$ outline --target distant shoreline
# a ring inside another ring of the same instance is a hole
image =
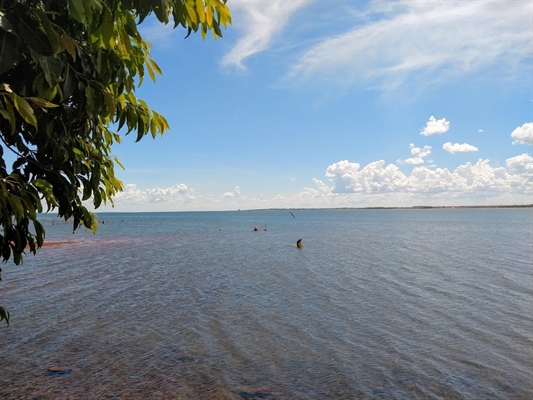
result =
[[[272,208],[250,209],[238,209],[216,210],[183,210],[151,211],[102,211],[94,210],[98,215],[105,214],[126,214],[149,213],[182,213],[213,212],[233,212],[268,211],[279,211],[326,210],[412,210],[435,209],[470,209],[523,208],[533,208],[533,204],[516,204],[514,205],[471,205],[449,206],[425,206],[421,205],[417,206],[412,206],[370,207],[324,207],[308,208],[302,207]]]
[[[312,208],[276,208],[254,209],[249,209],[237,210],[240,211],[267,211],[280,210],[284,211],[291,210],[396,210],[431,209],[473,209],[496,208],[533,208],[533,204],[523,204],[519,205],[473,205],[451,206],[410,206],[402,207],[398,206],[384,207],[334,207]]]

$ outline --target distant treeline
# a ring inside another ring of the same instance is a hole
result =
[[[529,208],[533,207],[533,204],[524,205],[476,205],[454,206],[423,206],[401,207],[367,207],[364,209],[448,209],[465,208],[469,209],[470,208]]]
[[[348,207],[326,208],[280,208],[260,209],[242,210],[245,211],[255,211],[278,210],[285,210],[283,211],[292,210],[368,210],[399,209],[459,209],[457,208],[465,209],[498,208],[533,208],[533,204],[524,204],[518,205],[474,205],[452,206],[421,206],[399,207]],[[241,211],[240,209],[237,211]]]

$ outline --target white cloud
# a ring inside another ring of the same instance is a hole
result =
[[[296,182],[296,177],[291,177],[290,180],[292,182]]]
[[[533,144],[533,122],[529,122],[531,123],[526,123],[518,127],[511,132],[511,137],[514,139],[513,144]]]
[[[226,192],[221,195],[222,198],[236,198],[241,196],[239,195],[241,195],[239,186],[236,186],[233,192]]]
[[[243,62],[245,59],[270,47],[274,37],[280,33],[288,23],[291,15],[298,9],[306,4],[310,0],[293,0],[289,2],[278,0],[262,1],[232,0],[230,6],[233,17],[234,28],[239,29],[243,31],[243,35],[229,53],[225,55],[222,61],[222,65],[232,65],[240,69],[245,69]]]
[[[482,129],[478,129],[479,134],[480,133],[483,133],[485,131]]]
[[[461,144],[457,143],[452,144],[451,142],[448,142],[442,145],[443,150],[447,151],[453,154],[453,153],[458,152],[474,152],[478,151],[478,148],[469,144],[465,143]]]
[[[193,193],[185,184],[177,184],[171,187],[167,188],[140,189],[134,184],[126,184],[124,190],[125,191],[119,193],[113,198],[116,205],[128,203],[143,204],[156,203],[160,202],[165,203],[180,203],[196,199]]]
[[[332,193],[331,192],[331,188],[319,180],[315,178],[313,178],[312,181],[316,185],[317,185],[319,193],[326,194]]]
[[[426,136],[430,136],[436,134],[440,134],[444,133],[448,131],[451,123],[444,118],[438,120],[433,116],[431,116],[426,124],[425,128],[419,134]]]
[[[531,180],[533,176],[533,158],[530,154],[524,153],[524,154],[507,159],[506,162],[507,169],[510,173],[517,174],[521,176],[529,178]]]
[[[380,195],[386,194],[391,195],[401,193],[419,196],[431,196],[435,194],[449,194],[455,196],[463,196],[475,194],[494,195],[510,192],[526,195],[533,193],[533,188],[531,184],[533,177],[533,158],[528,153],[510,158],[506,162],[506,168],[492,168],[489,160],[480,159],[474,164],[469,162],[459,166],[452,172],[445,168],[432,169],[425,167],[415,167],[409,176],[405,175],[393,164],[385,165],[385,161],[381,160],[370,163],[361,170],[359,163],[353,163],[346,160],[329,165],[324,176],[334,183],[333,187],[328,186],[320,180],[314,179],[318,189],[307,188],[299,195],[303,197],[334,196],[339,194]]]
[[[335,182],[334,193],[362,193],[386,191],[393,191],[397,188],[404,186],[406,177],[395,165],[390,164],[384,168],[385,161],[381,160],[370,163],[361,170],[359,170],[361,164],[355,163],[351,163],[346,160],[328,166],[326,173],[326,177]],[[326,192],[325,187],[318,185],[322,192]]]
[[[418,147],[411,143],[410,145],[410,152],[415,157],[408,158],[403,160],[399,159],[398,162],[400,164],[405,164],[412,165],[421,164],[425,163],[424,158],[431,154],[432,150],[432,146],[426,145],[422,148]]]
[[[309,199],[318,198],[331,195],[333,193],[332,189],[326,184],[317,178],[313,178],[312,181],[317,187],[319,189],[309,188],[305,188],[303,192],[299,196],[305,199],[305,198]]]
[[[431,154],[432,150],[432,147],[428,145],[423,146],[425,147],[419,148],[414,146],[414,144],[410,144],[411,154],[420,157],[424,158]]]
[[[480,159],[475,163],[467,163],[450,170],[446,168],[419,166],[414,167],[410,174],[403,174],[395,164],[386,164],[384,160],[374,161],[363,167],[358,163],[345,160],[329,165],[325,172],[326,181],[313,177],[311,187],[304,187],[302,191],[295,195],[280,194],[266,197],[259,195],[252,197],[242,196],[238,186],[226,196],[200,195],[184,184],[179,184],[166,188],[140,189],[134,184],[125,185],[125,190],[115,197],[115,211],[154,211],[250,209],[278,207],[357,207],[433,205],[496,204],[530,204],[533,194],[533,157],[527,153],[506,159],[505,167],[491,167],[489,159]],[[103,208],[111,211],[110,207]]]
[[[304,53],[290,71],[288,76],[299,81],[319,80],[323,79],[345,85],[359,83],[377,86],[383,89],[394,88],[401,84],[412,74],[425,74],[424,82],[434,82],[440,79],[472,73],[491,66],[507,68],[508,76],[518,73],[530,73],[531,47],[531,21],[532,3],[528,1],[416,1],[405,0],[392,2],[372,1],[367,12],[353,12],[353,27],[341,34],[327,37]],[[354,6],[362,4],[354,1]]]
[[[400,164],[409,165],[414,165],[423,164],[424,162],[423,158],[417,157],[411,157],[413,158],[408,158],[403,160],[399,159],[396,161]]]

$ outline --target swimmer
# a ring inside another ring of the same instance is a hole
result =
[[[298,239],[297,243],[297,247],[300,248],[304,247],[303,242],[302,244],[302,239]]]

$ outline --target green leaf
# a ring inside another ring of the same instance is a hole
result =
[[[120,113],[119,121],[118,121],[119,123],[117,131],[120,131],[126,121],[127,117],[127,112],[123,110]]]
[[[75,154],[80,158],[78,159],[84,159],[85,157],[84,153],[80,150],[76,148],[74,148],[72,149]]]
[[[13,258],[14,262],[16,265],[20,265],[22,261],[22,257],[21,253],[17,252],[18,251],[13,251]]]
[[[50,41],[46,35],[40,30],[41,24],[24,12],[23,6],[19,5],[16,10],[10,11],[7,16],[13,28],[18,36],[24,40],[26,46],[27,45],[37,53],[41,55],[53,55],[53,50]]]
[[[52,207],[59,206],[53,193],[53,189],[51,183],[45,180],[41,179],[34,179],[31,183],[42,193],[47,204],[49,212]]]
[[[138,38],[139,34],[137,28],[133,15],[129,12],[124,12],[124,16],[126,20],[125,29],[126,33],[130,36],[133,37]]]
[[[33,220],[33,222],[36,234],[37,243],[38,247],[42,247],[44,240],[45,236],[45,232],[44,228],[41,223],[37,220]]]
[[[8,71],[14,67],[18,63],[22,57],[21,47],[20,47],[18,38],[12,34],[0,29],[0,75]]]
[[[18,221],[24,217],[24,209],[20,198],[14,194],[8,193],[7,198],[8,202],[12,209],[14,214]]]
[[[25,199],[23,199],[21,200],[24,207],[27,212],[29,217],[31,220],[35,220],[36,218],[36,211],[34,206],[30,202]]]
[[[219,24],[217,21],[213,21],[213,23],[212,27],[214,34],[215,32],[217,36],[222,37],[223,37],[222,33],[220,29]]]
[[[10,101],[6,98],[4,98],[5,102],[5,107],[8,114],[9,115],[10,131],[12,135],[15,133],[16,125],[16,117],[12,106]]]
[[[152,68],[160,75],[162,75],[162,72],[160,68],[156,62],[152,59],[149,59],[149,63]]]
[[[151,80],[155,82],[155,75],[153,70],[151,66],[150,65],[150,64],[145,65],[147,66],[148,72]]]
[[[32,125],[37,129],[37,120],[33,110],[29,104],[24,98],[19,96],[12,92],[11,96],[15,105],[15,107],[24,120],[28,123]]]
[[[14,30],[5,13],[1,11],[0,12],[0,27],[2,31],[8,32],[12,34],[15,34]]]
[[[153,138],[156,138],[157,134],[157,126],[156,122],[154,118],[152,118],[150,122],[150,131]]]
[[[93,89],[89,86],[88,85],[85,89],[85,95],[87,103],[87,110],[88,114],[92,116],[93,114],[94,109],[93,94]]]
[[[183,27],[187,27],[187,21],[186,14],[187,12],[184,5],[181,1],[176,1],[173,5],[173,9],[172,13],[174,20],[174,28],[176,28],[180,23]]]
[[[186,3],[185,6],[189,19],[189,23],[192,28],[192,30],[193,28],[196,32],[198,20],[197,22],[197,16],[195,10]]]
[[[49,122],[46,127],[46,135],[49,137],[47,138],[51,138],[55,129],[55,121],[53,120]]]
[[[158,0],[154,1],[154,12],[159,21],[163,23],[163,24],[167,24],[169,22],[168,15],[168,9],[169,7],[168,0]]]
[[[90,6],[93,10],[96,9],[96,11],[100,13],[103,11],[103,7],[100,1],[96,0],[86,0],[87,4],[88,2]]]
[[[28,244],[30,248],[30,251],[34,254],[36,254],[36,248],[34,238],[30,236],[28,239]]]
[[[151,2],[145,0],[143,1],[138,0],[138,6],[136,11],[139,18],[138,24],[141,24],[144,20],[152,11],[152,7]]]
[[[206,9],[206,23],[207,27],[211,28],[212,27],[213,17],[213,8],[209,3]]]
[[[122,40],[120,43],[121,43],[125,51],[128,55],[132,53],[133,51],[130,38],[125,31],[120,36]]]
[[[62,65],[60,60],[54,56],[39,56],[38,59],[46,80],[50,87],[55,86],[57,82],[56,78],[61,75],[61,69]]]
[[[59,37],[60,49],[61,51],[66,50],[75,62],[77,57],[76,53],[76,49],[77,43],[70,36],[64,35],[60,35]]]
[[[28,99],[32,101],[32,102],[40,107],[48,108],[52,108],[59,107],[59,105],[53,103],[41,98],[37,97],[29,97]]]
[[[203,1],[196,0],[196,9],[199,19],[200,22],[203,23],[206,21],[206,17],[205,12],[204,5]]]
[[[105,110],[109,113],[110,116],[115,115],[116,111],[116,106],[114,97],[109,93],[104,91],[103,96],[105,106]]]
[[[56,54],[60,51],[59,40],[58,36],[56,32],[52,27],[47,15],[41,10],[36,7],[33,11],[38,18],[45,32],[51,47],[52,53]]]
[[[77,81],[76,80],[75,74],[68,65],[65,69],[63,76],[63,88],[62,88],[64,96],[65,99],[69,99],[71,97],[75,90]]]
[[[118,157],[115,156],[113,159],[116,164],[120,166],[124,171],[125,169],[123,165],[120,161]]]
[[[144,135],[146,131],[145,130],[145,123],[143,118],[142,116],[138,118],[137,137],[136,142],[140,141]]]
[[[68,5],[68,9],[70,13],[71,16],[78,22],[83,24],[87,24],[87,19],[85,13],[85,11],[82,0],[69,0]]]
[[[100,38],[101,40],[107,48],[113,48],[115,44],[114,37],[114,21],[110,12],[107,7],[104,12],[104,17],[101,25],[99,29],[100,33]]]
[[[46,191],[47,190],[51,191],[52,189],[52,184],[49,182],[43,179],[34,179],[32,182],[33,185],[42,191]]]

